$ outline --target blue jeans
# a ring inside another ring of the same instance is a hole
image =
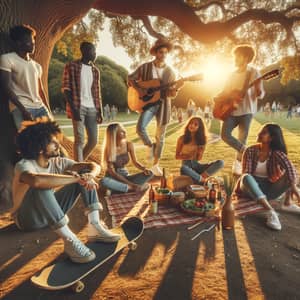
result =
[[[49,116],[49,112],[46,108],[46,107],[43,106],[37,109],[27,108],[25,109],[32,115],[34,119],[46,116],[47,117],[51,117]],[[12,113],[13,118],[16,128],[19,130],[21,126],[21,123],[24,121],[23,116],[19,108],[15,108],[11,113]]]
[[[101,185],[106,188],[113,191],[121,192],[125,193],[128,192],[129,187],[128,184],[126,184],[111,177],[107,175],[100,181]],[[142,185],[150,180],[153,176],[153,174],[147,175],[146,175],[142,172],[131,175],[130,176],[127,170],[123,168],[124,169],[117,169],[117,172],[131,182],[135,184]]]
[[[273,183],[268,180],[268,178],[264,178],[253,176],[249,174],[243,174],[239,180],[239,186],[244,196],[249,197],[254,200],[259,200],[265,198],[269,200],[271,199],[275,199],[285,192],[290,188],[290,184],[288,178],[286,174],[282,176],[279,180]]]
[[[97,114],[97,112],[95,108],[80,107],[80,115],[81,121],[72,120],[73,125],[74,137],[74,159],[79,162],[86,160],[93,150],[97,144],[98,140]],[[88,139],[86,145],[84,145],[85,141],[85,131],[86,130]]]
[[[244,114],[246,115],[236,116],[229,116],[223,123],[221,131],[221,137],[223,141],[233,148],[238,152],[237,157],[240,161],[242,155],[240,152],[242,149],[246,144],[250,126],[253,115],[251,114]],[[232,134],[233,130],[238,126],[238,138],[235,138]]]
[[[158,116],[157,114],[159,110],[161,104],[157,104],[152,106],[140,114],[140,116],[138,120],[136,131],[139,136],[145,145],[150,147],[152,145],[152,141],[149,136],[147,132],[146,128],[153,118],[156,117],[157,124],[156,129],[155,138],[154,159],[158,159],[160,158],[162,153],[167,125],[168,124],[160,126],[158,123]]]
[[[182,164],[180,171],[181,175],[185,175],[191,177],[195,183],[199,183],[201,179],[201,174],[205,172],[210,176],[214,174],[218,171],[224,167],[224,161],[222,160],[217,160],[209,163],[203,164],[200,163],[196,160],[184,160],[183,159]]]
[[[36,189],[30,188],[25,195],[21,205],[15,214],[16,223],[21,230],[34,230],[47,227],[50,227],[55,230],[63,226],[68,223],[68,218],[66,214],[68,213],[78,200],[78,196],[81,195],[85,205],[89,211],[97,210],[101,210],[102,207],[98,200],[97,191],[95,190],[88,191],[83,187],[76,183],[67,185],[55,192],[51,189]]]

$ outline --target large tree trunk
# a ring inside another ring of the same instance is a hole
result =
[[[54,45],[67,29],[82,18],[90,8],[93,2],[92,0],[78,1],[70,0],[64,1],[58,0],[44,1],[28,0],[24,1],[16,0],[1,0],[0,5],[0,27],[2,31],[0,31],[0,54],[11,51],[11,45],[7,34],[10,27],[20,24],[30,24],[36,31],[36,51],[33,58],[43,66],[43,82],[46,92],[48,91],[48,69],[50,60]],[[0,89],[0,189],[0,211],[6,208],[8,202],[10,202],[10,192],[12,173],[12,167],[16,157],[14,142],[16,131],[10,114],[8,110],[8,101],[4,97]]]

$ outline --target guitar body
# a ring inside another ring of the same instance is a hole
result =
[[[143,81],[139,81],[138,84],[139,87],[134,87],[130,86],[128,89],[128,107],[133,111],[140,112],[138,113],[143,112],[144,108],[146,105],[154,103],[160,100],[160,96],[161,96],[160,90],[153,91],[150,89],[159,87],[161,84],[159,80],[157,79],[152,79],[154,80]]]
[[[216,118],[224,121],[225,120],[230,116],[232,112],[236,109],[243,99],[243,93],[238,90],[234,90],[226,94],[225,93],[218,96],[214,99],[215,105],[214,103],[213,114],[214,118]],[[277,77],[280,75],[280,71],[277,68],[266,73],[260,77],[251,82],[247,88],[245,92],[261,80],[269,80]]]
[[[224,121],[226,119],[230,116],[232,112],[236,109],[243,99],[241,92],[237,90],[234,90],[227,94],[223,94],[219,96],[214,99],[215,105],[214,103],[213,114],[214,118],[216,118]]]

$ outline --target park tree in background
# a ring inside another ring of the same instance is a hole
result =
[[[299,1],[239,1],[231,0],[227,1],[155,0],[84,0],[46,0],[42,1],[34,0],[1,0],[0,5],[0,26],[1,30],[0,39],[0,53],[8,52],[11,48],[7,35],[10,27],[20,23],[31,24],[37,31],[35,59],[42,65],[44,72],[43,80],[46,87],[50,60],[54,46],[61,38],[65,32],[80,21],[88,12],[92,8],[102,12],[105,16],[111,19],[111,28],[115,45],[123,45],[128,53],[138,61],[148,55],[149,44],[148,35],[157,38],[163,34],[174,41],[177,46],[178,55],[177,56],[183,67],[186,66],[184,58],[211,51],[227,51],[234,43],[242,41],[249,41],[259,47],[260,57],[271,57],[278,53],[282,56],[288,55],[294,57],[299,47],[299,31],[300,9]],[[0,151],[0,157],[5,161],[11,158],[13,139],[9,128],[13,128],[8,112],[6,102],[2,95],[0,110],[1,127],[0,136],[6,136]],[[299,64],[294,67],[300,69]],[[300,72],[296,71],[297,77]]]

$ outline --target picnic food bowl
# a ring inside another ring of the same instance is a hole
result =
[[[180,208],[185,212],[192,215],[207,216],[213,216],[215,212],[215,205],[203,199],[199,199],[191,198],[193,199],[188,199],[184,201],[180,204]]]
[[[156,188],[154,191],[154,198],[158,203],[159,204],[166,204],[168,203],[170,198],[171,192],[169,189],[163,188]]]
[[[204,186],[198,185],[191,185],[188,187],[188,191],[190,195],[194,198],[199,199],[204,199],[206,198],[208,194],[208,190]]]
[[[172,194],[171,192],[170,199],[170,203],[175,206],[177,206],[181,204],[185,199],[185,193],[183,192],[173,192]]]

